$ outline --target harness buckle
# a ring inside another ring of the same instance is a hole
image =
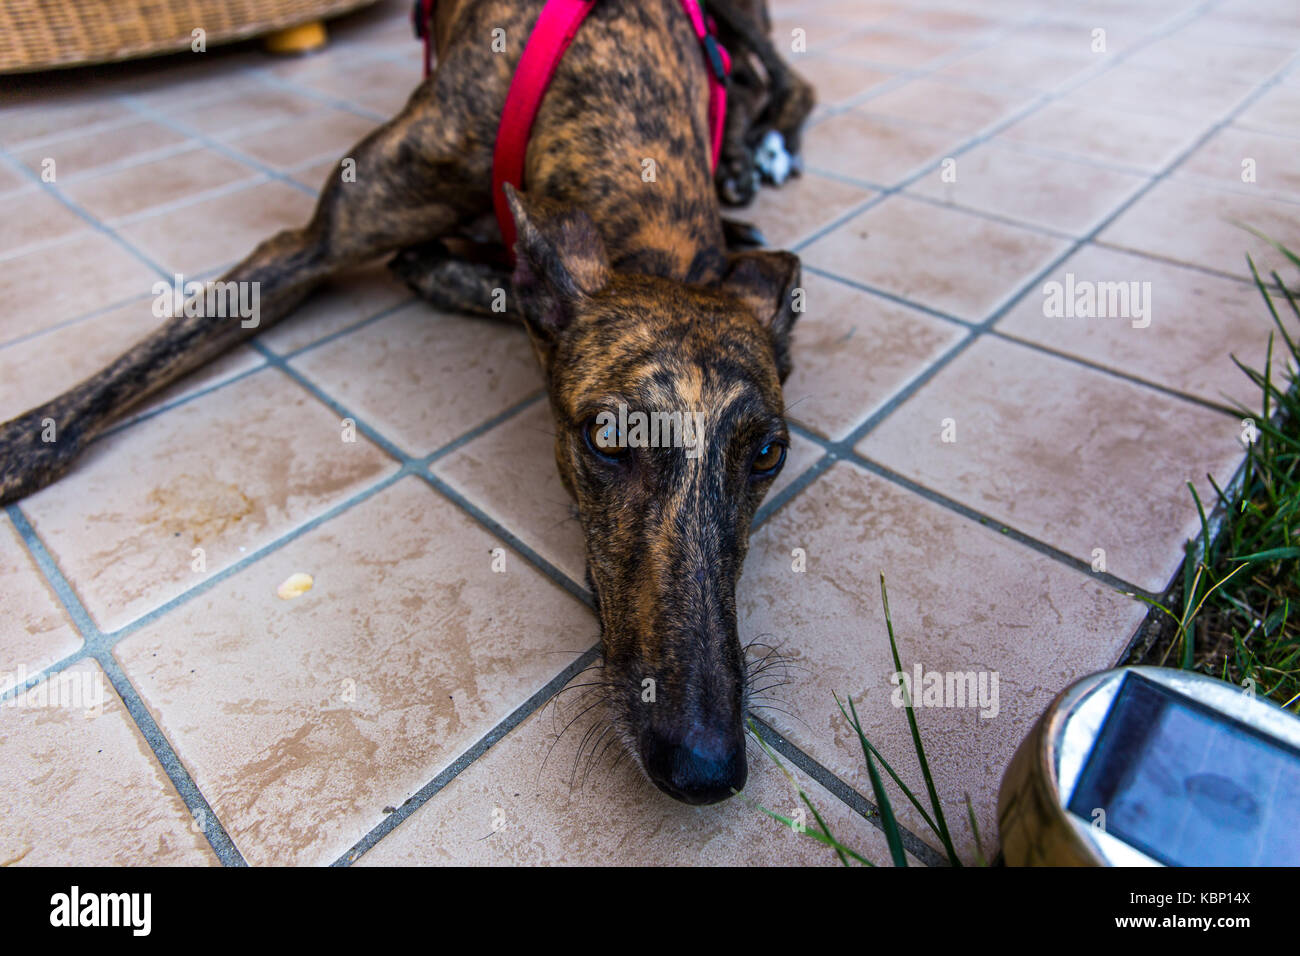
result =
[[[725,83],[728,76],[728,66],[720,45],[714,35],[710,33],[701,38],[709,65],[716,79],[721,83]]]

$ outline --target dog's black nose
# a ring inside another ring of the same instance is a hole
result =
[[[693,805],[713,804],[727,798],[744,787],[747,777],[747,768],[743,736],[694,731],[679,743],[657,735],[652,736],[646,748],[645,765],[651,780],[664,792],[682,802]]]

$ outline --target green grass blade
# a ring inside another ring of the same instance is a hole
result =
[[[834,695],[841,712],[845,719],[855,731],[864,750],[869,751],[885,770],[898,786],[929,827],[937,836],[939,832],[935,822],[909,786],[901,778],[875,746],[870,743],[861,728],[852,699],[848,698],[852,714],[845,710],[837,695]]]
[[[871,784],[881,815],[882,823],[893,862],[896,867],[908,867],[906,855],[902,845],[901,834],[887,794],[873,760],[868,749],[865,754]]]
[[[1228,560],[1240,562],[1249,562],[1283,560],[1293,558],[1300,558],[1300,547],[1280,547],[1250,554],[1232,557]]]
[[[924,750],[907,685],[904,681],[902,685],[906,713],[915,749],[936,821],[938,833],[953,866],[962,865],[953,845]],[[884,575],[881,571],[880,578],[882,599],[886,620],[888,634],[896,673],[903,673],[892,622],[888,601]]]

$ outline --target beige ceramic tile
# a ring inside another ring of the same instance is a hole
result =
[[[1169,116],[1143,115],[1115,109],[1094,109],[1082,103],[1056,101],[1042,107],[1000,133],[998,138],[1088,159],[1116,163],[1153,173],[1162,170],[1193,143],[1202,130],[1202,123]]]
[[[1083,105],[1116,107],[1154,115],[1179,117],[1201,122],[1207,128],[1241,102],[1252,90],[1253,85],[1193,71],[1174,75],[1162,70],[1150,70],[1125,62],[1077,86],[1064,99],[1069,102]]]
[[[13,149],[25,143],[53,141],[62,136],[83,135],[88,127],[97,127],[133,119],[136,115],[127,107],[113,100],[83,94],[78,96],[40,99],[0,109],[0,148]]]
[[[317,100],[295,92],[269,87],[261,87],[240,96],[227,98],[205,105],[177,118],[207,136],[226,141],[251,130],[259,130],[292,122],[322,111],[322,104]]]
[[[414,75],[404,77],[390,60],[379,60],[354,66],[351,70],[319,74],[305,77],[298,82],[302,87],[339,99],[384,116],[395,116],[406,103],[420,78]]]
[[[1244,454],[1237,419],[1003,340],[985,337],[966,350],[857,445],[860,454],[1091,565],[1097,548],[1104,549],[1107,571],[1151,591],[1162,591],[1183,558],[1182,544],[1199,528],[1187,481],[1195,481],[1203,500],[1214,500],[1207,473],[1223,488]],[[955,427],[955,441],[943,441],[948,427]]]
[[[1260,390],[1230,361],[1230,354],[1261,371],[1265,364],[1267,336],[1274,329],[1258,290],[1252,285],[1090,244],[1068,259],[997,323],[997,330],[1006,334],[1212,402],[1230,405],[1235,401],[1253,409],[1259,402]],[[1047,296],[1042,289],[1054,281],[1063,293],[1068,284],[1079,293],[1122,283],[1130,295],[1135,287],[1150,313],[1144,318],[1131,306],[1117,315],[1105,304],[1106,315],[1081,316],[1045,315]],[[1280,368],[1274,374],[1281,385]]]
[[[121,302],[148,293],[159,275],[108,236],[93,233],[81,238],[74,238],[52,250],[38,250],[0,261],[0,294],[6,306],[0,314],[0,344],[87,314],[109,304]],[[69,281],[68,263],[76,263],[76,281]]]
[[[801,10],[810,6],[817,16],[833,17],[862,26],[877,23],[887,18],[895,16],[908,7],[905,3],[882,0],[817,0],[810,4],[804,0],[797,0],[797,2],[786,4],[787,11]]]
[[[596,642],[596,624],[589,610],[507,549],[503,574],[491,570],[498,541],[416,477],[409,477],[255,563],[161,621],[123,639],[114,653],[243,855],[253,864],[326,864],[338,857],[487,732]],[[298,571],[314,575],[312,590],[287,602],[276,596],[277,585]]]
[[[579,710],[577,688],[533,714],[359,860],[361,866],[479,865],[542,866],[840,866],[831,850],[763,815],[752,803],[791,817],[802,805],[795,790],[754,741],[748,745],[749,776],[743,796],[708,807],[687,807],[662,794],[624,757],[615,743],[595,761],[578,752],[578,743],[589,730],[600,733],[599,707],[578,720],[560,737],[560,730]],[[889,852],[881,831],[796,769],[795,776],[837,839],[878,865],[889,865]]]
[[[892,69],[917,70],[958,48],[959,43],[881,28],[864,32],[835,45],[834,50],[836,56],[858,58]]]
[[[1194,63],[1198,74],[1225,80],[1233,80],[1252,84],[1262,81],[1286,62],[1295,51],[1229,42],[1223,38],[1208,39],[1180,33],[1160,39],[1136,52],[1130,62],[1138,67],[1167,71],[1172,82],[1177,83],[1186,74],[1188,65]]]
[[[815,116],[864,94],[871,89],[889,80],[892,74],[873,67],[856,60],[836,55],[809,55],[799,58],[797,66],[798,72],[814,87],[816,98]]]
[[[1031,153],[986,142],[960,155],[951,171],[955,173],[955,181],[944,181],[945,171],[933,171],[908,187],[908,191],[953,205],[1076,236],[1084,236],[1149,181],[1142,176]]]
[[[981,90],[920,77],[896,89],[872,98],[859,106],[861,112],[973,134],[986,129],[1027,104],[1031,98],[1029,94],[1006,91]]]
[[[351,147],[375,129],[378,121],[340,110],[329,110],[283,124],[272,129],[245,134],[230,141],[232,147],[274,168],[282,169],[303,164],[314,159],[337,158],[346,154]]]
[[[6,165],[0,165],[0,197],[22,189],[32,190],[36,188],[28,177]]]
[[[555,460],[554,426],[548,401],[543,398],[432,465],[432,471],[581,587],[586,587],[584,542],[573,499],[561,483]]]
[[[773,711],[765,715],[798,746],[864,795],[872,793],[858,740],[839,713],[833,695],[851,696],[870,740],[917,793],[924,793],[904,712],[890,703],[896,688],[880,594],[880,573],[885,574],[901,661],[907,671],[985,675],[985,706],[920,707],[917,719],[935,781],[959,854],[972,861],[974,842],[965,818],[964,793],[970,793],[986,852],[997,845],[996,800],[1002,773],[1021,739],[1054,695],[1081,675],[1113,665],[1145,613],[1145,607],[1036,552],[851,465],[840,462],[755,535],[737,595],[742,634],[778,634],[781,651],[791,658],[793,682],[776,692],[794,718]],[[894,811],[917,835],[939,845],[909,804],[890,783]],[[807,552],[806,572],[793,573],[790,552],[798,546]],[[997,674],[996,714],[992,691]]]
[[[261,335],[258,341],[280,354],[286,354],[305,347],[413,299],[414,295],[407,286],[391,274],[384,263],[379,262],[341,273],[326,283],[286,319]]]
[[[1016,89],[1040,93],[1057,90],[1066,84],[1080,80],[1087,72],[1103,65],[1102,60],[1089,54],[1065,56],[1060,53],[1027,49],[1023,43],[1007,40],[981,48],[952,62],[935,73],[936,79],[957,81],[979,87]]]
[[[407,453],[424,456],[512,407],[542,387],[542,377],[524,330],[503,323],[435,312],[427,303],[417,302],[355,332],[311,350],[292,360],[293,366]]]
[[[288,173],[293,180],[319,193],[324,187],[328,179],[332,177],[340,167],[340,157],[335,157],[311,163],[305,166],[289,170]]]
[[[772,11],[770,35],[777,49],[797,72],[802,72],[803,64],[808,55],[817,56],[833,51],[836,46],[862,28],[857,22],[841,17],[825,16],[810,10],[794,9],[787,15],[779,15]]]
[[[902,196],[893,196],[800,251],[805,263],[845,278],[859,281],[919,304],[971,321],[981,321],[1031,277],[1067,248],[1065,241]]]
[[[770,247],[789,250],[850,210],[874,196],[872,191],[812,173],[804,173],[779,187],[761,189],[753,203],[744,209],[731,211],[727,214],[752,223],[761,229]]]
[[[119,234],[139,247],[168,270],[192,276],[233,264],[248,254],[261,242],[283,229],[300,227],[308,221],[316,203],[312,197],[282,182],[267,182],[133,222],[119,229]]]
[[[1019,49],[1039,54],[1051,53],[1074,58],[1086,58],[1094,63],[1109,61],[1141,40],[1149,32],[1150,28],[1134,21],[1121,21],[1107,15],[1104,21],[1095,18],[1092,22],[1040,20],[1009,30],[1004,41],[1008,50]],[[1094,35],[1096,29],[1105,30],[1104,48],[1100,47],[1102,38]]]
[[[1292,249],[1300,247],[1300,221],[1295,204],[1270,200],[1260,195],[1209,188],[1184,178],[1171,178],[1159,183],[1097,236],[1101,243],[1247,278],[1251,275],[1245,257],[1249,253],[1264,276],[1273,268],[1293,277],[1296,271],[1268,243],[1252,235],[1239,224],[1250,226]]]
[[[62,187],[65,194],[102,221],[112,221],[247,180],[264,177],[260,172],[213,150],[202,148],[85,177]]]
[[[1224,0],[1216,6],[1215,13],[1221,16],[1259,24],[1261,28],[1270,28],[1281,25],[1300,26],[1300,14],[1289,0]]]
[[[845,284],[810,273],[805,275],[806,310],[795,325],[793,355],[794,369],[783,388],[789,416],[825,437],[840,440],[966,333],[961,327],[899,305]]]
[[[822,446],[798,433],[792,431],[786,462],[781,472],[773,482],[765,501],[773,500],[803,475],[808,469],[819,461],[826,453]]]
[[[106,632],[114,631],[343,501],[395,469],[395,463],[361,436],[348,443],[336,416],[279,371],[266,370],[93,443],[70,473],[22,503],[23,510],[97,624]]]
[[[998,19],[959,10],[911,6],[903,8],[885,24],[890,28],[963,40],[979,38],[999,28],[1001,24]]]
[[[1236,116],[1234,122],[1235,126],[1286,136],[1300,135],[1300,87],[1279,84],[1268,90]]]
[[[854,179],[892,187],[924,166],[940,158],[958,146],[963,137],[958,133],[908,125],[853,110],[830,117],[805,132],[803,151],[808,167]]]
[[[81,647],[82,640],[68,614],[43,576],[7,515],[0,518],[0,693],[33,676],[45,668],[69,656]]]
[[[115,126],[99,133],[60,139],[53,143],[15,152],[15,157],[37,173],[41,172],[47,159],[54,159],[57,182],[66,183],[87,172],[110,164],[123,162],[161,150],[175,148],[186,142],[185,136],[168,127],[146,119]]]
[[[252,45],[211,48],[199,57],[158,58],[132,64],[131,75],[122,86],[135,105],[161,114],[172,120],[189,123],[197,112],[219,101],[237,98],[255,99],[263,95],[266,86],[257,76],[245,71],[245,67],[263,68],[267,62],[266,55]]]
[[[1217,11],[1212,11],[1208,14],[1200,17],[1182,29],[1180,35],[1210,42],[1222,42],[1269,47],[1279,47],[1292,51],[1300,45],[1300,22],[1285,23],[1277,20],[1264,20],[1248,19],[1232,15],[1219,15]]]
[[[167,321],[153,316],[153,298],[138,301],[21,341],[0,349],[0,421],[4,421],[53,398],[101,369],[145,335]],[[250,348],[241,346],[149,399],[128,414],[133,417],[254,368],[263,363],[263,358]]]
[[[32,187],[0,199],[0,257],[10,257],[18,255],[29,248],[88,233],[92,227],[87,221],[45,189]],[[58,253],[46,252],[50,258],[58,258]]]
[[[1300,201],[1300,139],[1228,127],[1221,130],[1204,143],[1179,168],[1174,175],[1191,177],[1207,185]],[[1298,128],[1291,132],[1300,133]]]
[[[91,701],[101,692],[102,707],[62,706],[4,707],[0,722],[0,764],[6,784],[0,791],[0,865],[49,866],[138,866],[215,865],[217,861],[201,831],[143,739],[98,664],[86,659],[59,673],[66,700]],[[73,688],[89,697],[71,698]]]

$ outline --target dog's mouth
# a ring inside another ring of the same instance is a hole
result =
[[[660,672],[650,678],[640,677],[641,669],[606,663],[603,683],[610,689],[606,701],[609,722],[647,778],[659,791],[684,804],[698,806],[719,803],[744,789],[748,773],[744,719],[744,672],[733,681],[730,671],[720,680],[716,674],[703,675],[694,666],[671,674]]]

